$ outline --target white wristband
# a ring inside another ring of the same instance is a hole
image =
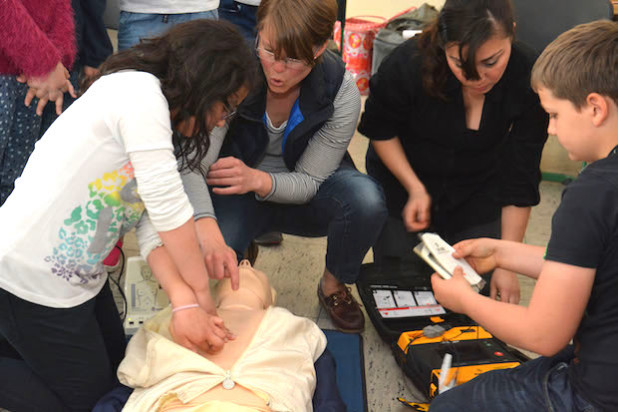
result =
[[[198,304],[196,303],[194,304],[190,304],[176,307],[172,309],[172,313],[188,309],[197,308],[201,305]]]

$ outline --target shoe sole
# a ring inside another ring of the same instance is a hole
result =
[[[268,232],[258,237],[253,240],[257,245],[268,246],[275,246],[280,245],[283,241],[283,237],[281,232],[273,231],[275,232]]]
[[[281,245],[282,241],[274,242],[256,241],[255,240],[256,245],[263,246],[276,246]]]

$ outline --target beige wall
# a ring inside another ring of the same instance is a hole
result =
[[[374,15],[389,18],[413,6],[418,7],[424,3],[431,5],[439,9],[443,5],[445,0],[369,0],[347,0],[346,15],[348,17],[363,15]]]

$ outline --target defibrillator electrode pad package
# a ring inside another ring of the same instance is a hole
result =
[[[438,235],[434,233],[423,233],[418,235],[421,241],[413,250],[419,256],[436,271],[439,275],[445,279],[450,279],[456,267],[459,266],[463,269],[465,279],[469,282],[473,289],[478,292],[482,290],[486,283],[464,259],[455,259],[452,255],[456,250]]]

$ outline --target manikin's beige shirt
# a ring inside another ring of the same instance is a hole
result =
[[[124,411],[155,411],[161,405],[161,398],[174,394],[183,402],[189,402],[201,394],[224,382],[226,378],[257,393],[266,394],[269,398],[267,402],[272,411],[312,411],[312,398],[316,383],[314,363],[325,349],[326,339],[322,331],[311,320],[293,315],[288,310],[277,307],[269,307],[249,346],[230,370],[226,371],[211,361],[173,342],[169,333],[170,309],[166,309],[147,322],[129,342],[126,355],[118,370],[120,382],[135,389],[125,406]]]

